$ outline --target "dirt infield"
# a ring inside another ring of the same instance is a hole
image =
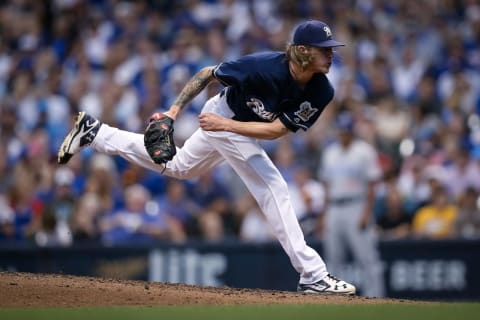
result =
[[[246,289],[203,287],[179,284],[153,283],[138,281],[130,281],[61,275],[0,272],[0,307],[76,307],[99,306],[127,306],[186,305],[227,305],[260,304],[374,304],[397,303],[413,303],[401,300],[385,299],[370,299],[362,297],[352,297],[329,295],[315,295],[301,294],[290,292]]]

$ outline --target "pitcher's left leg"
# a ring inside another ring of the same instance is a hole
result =
[[[273,229],[280,243],[289,257],[294,268],[299,272],[303,283],[313,283],[328,275],[325,264],[317,252],[307,245],[291,204],[287,185],[279,172],[263,149],[253,139],[233,134],[222,134],[208,133],[209,140],[241,178],[259,205]]]

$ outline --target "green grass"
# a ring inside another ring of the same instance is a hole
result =
[[[90,308],[8,308],[0,309],[0,320],[18,320],[23,319],[34,320],[41,319],[50,320],[57,319],[80,320],[113,319],[117,320],[176,319],[200,320],[205,319],[213,320],[218,319],[234,320],[239,319],[253,320],[258,319],[266,320],[270,319],[279,320],[287,319],[292,320],[327,319],[340,320],[344,319],[367,320],[377,319],[400,320],[442,320],[446,319],[465,320],[480,318],[480,303],[445,303],[441,304],[417,305],[400,304],[384,305],[275,305],[253,306],[199,306],[177,307],[168,306],[142,307],[112,307]]]

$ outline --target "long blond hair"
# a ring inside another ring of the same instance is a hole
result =
[[[307,68],[312,61],[313,57],[309,46],[304,46],[307,50],[303,51],[303,53],[300,49],[300,46],[296,45],[288,44],[286,48],[286,59],[287,61],[291,61],[298,65],[304,70]]]

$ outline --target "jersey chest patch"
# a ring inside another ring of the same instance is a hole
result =
[[[314,108],[312,107],[310,102],[306,101],[302,102],[298,111],[294,112],[295,115],[303,121],[306,122],[318,111],[318,108]]]

